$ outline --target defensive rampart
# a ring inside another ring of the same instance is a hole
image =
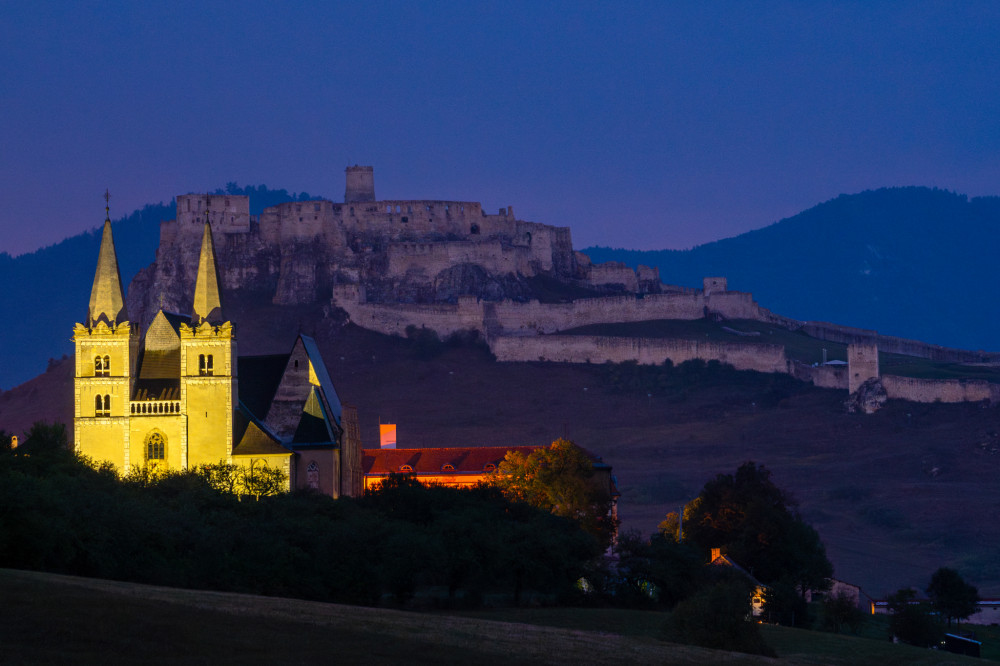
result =
[[[875,331],[844,326],[823,322],[810,322],[801,323],[801,330],[812,337],[822,340],[847,344],[868,342],[876,344],[881,352],[900,354],[938,361],[961,363],[982,363],[1000,361],[1000,354],[992,352],[974,351],[949,348],[924,342],[891,336],[881,335]]]
[[[926,379],[884,375],[880,378],[889,398],[906,400],[925,403],[936,402],[952,403],[989,401],[992,405],[1000,401],[1000,385],[981,380],[941,379]]]
[[[533,337],[519,336],[506,336],[490,339],[490,347],[498,361],[540,361],[582,363],[593,363],[637,361],[641,364],[660,364],[669,359],[676,364],[695,359],[716,360],[742,370],[752,370],[771,373],[789,371],[783,345],[755,345],[735,343],[702,342],[698,340],[546,335]]]

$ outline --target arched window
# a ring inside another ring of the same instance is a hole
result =
[[[451,464],[449,463],[442,466],[442,471],[445,472],[455,472],[455,467]]]
[[[98,356],[94,359],[95,367],[95,376],[103,376],[103,361],[102,357]]]
[[[487,463],[484,467],[484,471],[487,472],[492,472],[496,470],[496,465],[492,463]]]
[[[212,376],[214,373],[213,355],[200,354],[199,357],[199,375],[206,376]]]
[[[307,487],[318,490],[319,488],[319,467],[315,461],[311,461],[307,468]]]
[[[213,355],[206,355],[206,370],[205,374],[210,376],[214,374]]]
[[[156,462],[165,460],[165,439],[161,433],[154,431],[146,438],[146,462]]]
[[[103,357],[104,375],[107,376],[110,374],[110,357],[106,355]]]
[[[110,395],[106,395],[103,396],[99,395],[95,396],[95,416],[110,416]]]
[[[201,354],[199,357],[199,375],[206,375],[206,363],[205,354]]]
[[[407,464],[404,464],[399,468],[400,472],[405,473],[412,473],[413,471],[413,467]]]
[[[104,413],[105,416],[109,416],[111,411],[110,402],[110,395],[106,394],[103,401]]]
[[[473,223],[470,228],[470,232],[471,234],[476,235],[480,234],[480,228],[478,224],[474,223]]]

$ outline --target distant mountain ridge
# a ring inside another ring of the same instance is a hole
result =
[[[36,251],[14,257],[0,252],[0,310],[9,314],[8,324],[0,328],[0,347],[3,351],[3,362],[0,366],[0,388],[9,389],[45,371],[46,359],[72,354],[72,323],[84,320],[94,278],[95,264],[101,239],[100,210],[94,209],[95,228]],[[112,225],[123,285],[128,285],[136,273],[154,260],[159,241],[159,223],[176,217],[176,204],[149,204],[125,217],[113,221]],[[295,194],[283,189],[270,189],[263,185],[242,187],[232,182],[215,192],[250,196],[251,214],[258,214],[265,208],[289,201],[313,198],[307,193]]]
[[[634,267],[640,264],[658,267],[663,283],[700,287],[703,276],[726,276],[730,289],[752,292],[758,303],[774,312],[797,319],[827,321],[953,347],[994,351],[1000,349],[997,327],[1000,321],[995,300],[1000,284],[1000,197],[971,198],[943,190],[919,187],[882,189],[841,196],[764,228],[686,250],[641,251],[594,247],[583,250],[594,262],[619,261]]]

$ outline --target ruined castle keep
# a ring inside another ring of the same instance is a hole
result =
[[[139,274],[129,307],[146,323],[162,300],[166,307],[183,310],[190,304],[175,300],[190,292],[196,268],[192,262],[206,215],[211,224],[220,262],[220,276],[224,289],[253,293],[282,306],[328,302],[336,285],[357,285],[363,288],[367,302],[455,303],[462,294],[486,300],[528,301],[534,294],[530,279],[541,275],[599,291],[653,289],[659,285],[659,275],[653,268],[637,272],[618,264],[592,266],[584,255],[574,252],[569,229],[517,219],[511,206],[488,214],[478,202],[434,200],[376,200],[373,167],[347,167],[344,203],[319,200],[291,202],[265,209],[260,216],[251,215],[247,196],[194,194],[177,196],[177,219],[162,223],[156,263]],[[189,288],[167,289],[168,283]]]

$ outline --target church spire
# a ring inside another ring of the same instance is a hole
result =
[[[105,193],[106,207],[106,215],[96,271],[89,304],[88,319],[88,326],[92,326],[102,319],[109,325],[115,325],[128,319],[121,281],[120,274],[109,215],[109,205],[110,195],[107,189]]]
[[[214,324],[219,324],[223,322],[220,282],[217,266],[211,227],[208,218],[208,212],[206,209],[206,218],[195,287],[192,318],[192,325],[198,326],[205,321]]]

